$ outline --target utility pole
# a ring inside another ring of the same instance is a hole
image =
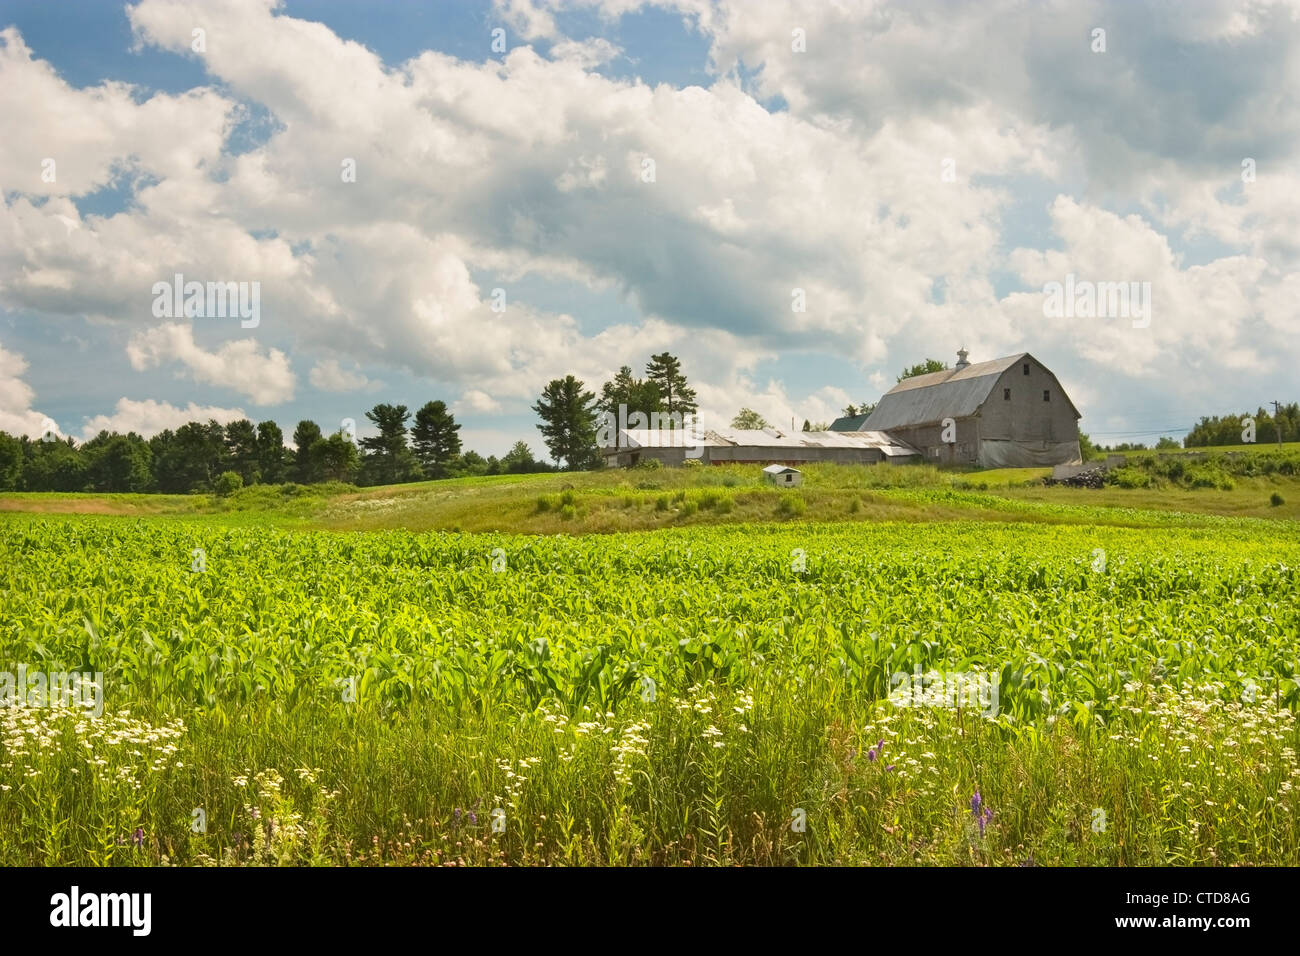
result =
[[[1280,404],[1277,400],[1272,402],[1275,408],[1275,412],[1274,421],[1277,434],[1278,444],[1280,448],[1282,444],[1282,427],[1280,413]]]

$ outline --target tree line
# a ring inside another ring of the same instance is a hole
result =
[[[1254,413],[1240,413],[1221,416],[1204,416],[1189,432],[1184,441],[1185,447],[1197,447],[1247,444],[1243,437],[1243,418],[1253,419],[1255,426],[1255,443],[1277,443],[1280,429],[1282,442],[1300,441],[1300,402],[1280,405],[1277,413],[1272,413],[1261,407]]]
[[[1300,441],[1300,403],[1280,404],[1276,413],[1271,413],[1261,406],[1255,413],[1231,413],[1221,416],[1203,416],[1181,441],[1169,436],[1163,436],[1152,446],[1139,442],[1123,442],[1110,445],[1094,445],[1087,435],[1081,434],[1080,438],[1085,460],[1107,452],[1114,452],[1222,446],[1240,446],[1276,444],[1279,440],[1279,430],[1282,442]],[[1253,423],[1253,436],[1251,429],[1242,422],[1248,419]]]
[[[146,439],[135,433],[102,432],[80,445],[70,438],[33,439],[0,433],[0,490],[80,492],[226,492],[245,485],[294,483],[311,484],[333,481],[372,485],[477,475],[512,474],[554,470],[548,464],[535,460],[530,447],[521,440],[501,459],[462,449],[458,425],[443,401],[430,401],[412,416],[405,405],[379,404],[365,414],[379,434],[357,440],[344,427],[327,436],[315,421],[301,420],[292,434],[294,449],[286,448],[282,430],[274,421],[190,422]]]

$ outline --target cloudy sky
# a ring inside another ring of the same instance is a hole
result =
[[[876,399],[904,365],[968,348],[974,361],[1028,350],[1056,372],[1085,416],[1080,426],[1104,443],[1182,433],[1201,416],[1300,396],[1300,2],[850,2],[846,0],[517,0],[411,3],[293,0],[143,0],[139,3],[0,1],[0,430],[38,434],[46,417],[78,439],[106,428],[150,434],[194,418],[315,419],[329,431],[383,400],[415,407],[439,397],[454,407],[469,447],[499,455],[520,437],[543,451],[529,406],[547,379],[572,372],[592,386],[666,348],[682,358],[707,422],[726,421],[744,404],[779,422],[833,419],[845,403]],[[157,315],[153,285],[180,273],[186,280],[259,283],[261,320]],[[1113,315],[1045,316],[1045,284],[1150,282],[1149,321]]]

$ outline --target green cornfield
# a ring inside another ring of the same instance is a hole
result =
[[[1190,529],[1010,523],[739,525],[585,537],[252,529],[191,520],[0,516],[0,671],[102,673],[102,714],[76,707],[0,706],[0,864],[689,864],[1300,864],[1300,777],[1295,716],[1300,700],[1300,543],[1285,524],[1220,518]],[[996,693],[982,701],[890,698],[897,684],[961,674]]]

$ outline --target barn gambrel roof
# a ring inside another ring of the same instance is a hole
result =
[[[987,398],[1004,372],[1027,359],[1032,361],[1055,379],[1055,375],[1029,353],[1019,353],[1014,355],[905,379],[885,394],[862,426],[864,430],[880,431],[903,427],[941,422],[945,418],[957,419],[973,415]],[[1058,390],[1074,412],[1076,418],[1082,417],[1057,381]]]

